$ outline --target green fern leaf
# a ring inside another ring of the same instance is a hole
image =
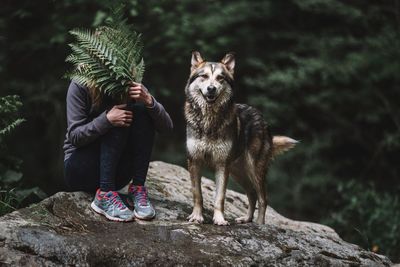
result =
[[[111,21],[108,21],[106,26],[99,27],[95,30],[85,29],[79,29],[71,30],[69,33],[75,37],[76,42],[70,45],[72,53],[65,60],[73,65],[73,70],[65,74],[65,76],[85,86],[93,86],[105,94],[122,97],[126,93],[130,83],[134,81],[141,82],[144,72],[144,62],[141,56],[142,46],[139,34],[134,31],[131,26],[127,25],[123,15],[122,8],[118,8],[113,14]]]

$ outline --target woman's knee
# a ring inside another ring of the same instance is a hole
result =
[[[154,124],[153,120],[150,115],[149,115],[146,107],[142,104],[135,104],[133,107],[133,127],[139,129],[143,132],[143,131],[147,133],[148,134],[154,134],[155,132]]]

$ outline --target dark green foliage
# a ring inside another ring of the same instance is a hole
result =
[[[18,168],[19,162],[18,160],[8,154],[8,149],[4,141],[7,135],[20,124],[25,120],[19,118],[17,113],[22,104],[20,101],[18,96],[14,95],[11,95],[0,98],[0,170],[0,216],[8,212],[12,211],[18,206],[19,202],[14,189],[10,189],[9,185],[21,179],[22,174],[13,170]]]
[[[20,170],[21,161],[10,153],[10,148],[7,144],[7,136],[12,134],[13,130],[25,120],[19,117],[18,110],[22,107],[22,103],[17,95],[8,95],[10,96],[0,97],[0,216],[4,214],[12,211],[19,207],[19,206],[29,204],[32,200],[37,201],[46,197],[46,194],[36,186],[29,188],[23,185],[23,175]]]
[[[95,31],[84,29],[70,30],[70,34],[76,38],[77,42],[70,45],[73,53],[67,57],[66,61],[74,64],[74,70],[66,75],[70,79],[89,87],[93,86],[99,89],[104,94],[115,96],[123,96],[127,91],[129,84],[134,81],[141,82],[144,71],[144,63],[141,57],[141,50],[140,37],[122,18],[122,14],[117,10],[107,26],[98,27]]]
[[[0,216],[1,216],[10,212],[14,211],[19,204],[19,201],[17,197],[14,192],[14,189],[10,189],[12,190],[0,190]]]
[[[396,256],[400,249],[400,241],[397,237],[400,230],[400,202],[399,195],[395,195],[387,193],[379,192],[372,186],[365,186],[353,181],[341,184],[338,186],[338,192],[340,196],[340,202],[346,203],[341,209],[334,212],[331,217],[323,221],[332,226],[341,233],[342,237],[346,239],[350,239],[363,246],[371,249],[379,253],[385,253],[389,255]]]
[[[9,95],[4,97],[0,97],[0,160],[0,185],[3,189],[2,182],[6,180],[5,174],[10,170],[18,168],[19,162],[14,157],[10,155],[6,141],[9,134],[19,125],[25,120],[20,118],[19,117],[18,112],[22,104],[18,96],[14,95]]]
[[[14,95],[8,95],[10,96],[0,97],[0,146],[3,144],[2,139],[5,135],[9,133],[16,127],[24,121],[23,119],[19,118],[17,118],[17,112],[18,110],[22,105],[21,101],[20,101],[18,96]]]

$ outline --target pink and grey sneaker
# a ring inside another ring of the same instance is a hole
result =
[[[149,220],[155,217],[155,211],[148,198],[148,195],[147,190],[145,186],[141,186],[130,184],[128,190],[128,196],[130,197],[134,204],[134,216],[139,219],[145,220]]]
[[[123,222],[130,221],[134,220],[134,215],[132,211],[124,204],[118,193],[114,191],[110,191],[105,193],[101,193],[100,189],[98,189],[95,196],[94,200],[91,204],[91,208],[96,212],[103,215],[110,220]]]

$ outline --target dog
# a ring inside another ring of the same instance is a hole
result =
[[[245,104],[235,104],[233,98],[234,92],[233,88],[235,60],[233,53],[227,53],[220,62],[206,62],[198,51],[192,52],[190,75],[185,90],[186,99],[184,108],[187,136],[186,143],[188,167],[191,179],[194,206],[193,211],[188,217],[189,222],[203,223],[203,201],[201,189],[201,177],[200,172],[202,167],[207,165],[215,169],[216,183],[216,189],[214,205],[213,223],[217,225],[229,225],[224,216],[224,203],[228,177],[232,176],[245,191],[249,202],[247,215],[236,219],[236,223],[243,223],[252,222],[256,204],[258,200],[258,216],[255,223],[264,224],[267,204],[265,180],[269,165],[275,156],[295,146],[297,140],[284,136],[272,136],[260,111]]]

